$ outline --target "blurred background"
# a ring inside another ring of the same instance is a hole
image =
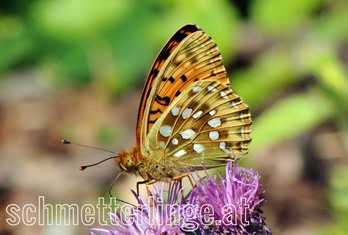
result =
[[[61,139],[66,138],[81,143],[110,149],[118,152],[135,144],[135,130],[137,111],[145,78],[158,52],[175,31],[187,23],[195,23],[211,36],[219,46],[234,89],[251,108],[253,119],[253,139],[249,156],[239,164],[259,171],[267,201],[264,207],[265,220],[275,234],[345,234],[348,229],[348,113],[348,2],[344,0],[237,0],[193,1],[179,0],[169,1],[59,0],[0,0],[0,229],[0,235],[38,234],[47,235],[63,234],[67,235],[90,234],[86,226],[27,226],[22,222],[16,226],[9,226],[5,219],[9,217],[6,211],[7,205],[38,204],[38,196],[45,196],[45,203],[58,204],[96,204],[99,196],[107,196],[109,187],[117,174],[117,168],[111,161],[80,173],[77,166],[96,162],[112,155],[104,152],[61,144]],[[113,188],[113,192],[126,200],[139,178],[125,175],[120,178]]]

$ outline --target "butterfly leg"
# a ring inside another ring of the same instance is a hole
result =
[[[236,155],[234,154],[232,149],[229,149],[231,153],[231,159],[234,159],[230,162],[232,162],[232,166],[235,167],[239,166],[238,165],[238,159]]]
[[[192,188],[194,188],[194,184],[192,179],[189,174],[190,173],[184,173],[184,174],[172,177],[172,180],[179,180],[185,177],[187,177],[189,180]]]
[[[139,197],[139,187],[141,184],[145,184],[148,197],[152,196],[151,195],[149,188],[149,185],[153,184],[157,181],[154,179],[150,180],[140,181],[137,182],[137,194]],[[151,209],[153,207],[153,203],[151,199],[150,201],[150,205],[149,205]]]
[[[154,179],[151,180],[139,181],[138,181],[136,185],[137,190],[137,194],[139,197],[139,187],[141,184],[145,184],[148,196],[150,196],[150,191],[148,187],[150,185],[155,183],[157,181]]]

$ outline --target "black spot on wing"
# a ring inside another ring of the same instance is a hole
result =
[[[183,82],[186,82],[187,80],[187,78],[184,74],[180,77]]]
[[[158,109],[156,110],[151,110],[150,113],[151,114],[163,113],[162,110]]]
[[[173,34],[172,40],[178,41],[178,42],[183,40],[188,35],[197,31],[200,30],[196,25],[189,24],[184,26],[174,35]]]
[[[163,60],[165,60],[170,56],[171,52],[172,48],[171,50],[172,47],[169,47],[167,48],[161,52],[160,56],[159,57]]]
[[[166,44],[166,45],[161,52],[158,57],[161,60],[167,60],[169,56],[170,56],[172,52],[182,40],[188,36],[188,35],[200,30],[197,26],[188,24],[184,26],[173,35],[168,44]]]
[[[150,78],[151,76],[156,77],[158,75],[159,71],[156,69],[154,69],[150,71]]]
[[[156,102],[162,105],[167,106],[168,106],[170,102],[170,98],[167,96],[166,96],[162,98],[161,96],[157,95],[155,99]]]
[[[163,77],[162,80],[164,82],[168,80],[173,84],[175,81],[175,80],[172,76],[168,78],[167,77]]]
[[[154,120],[148,120],[148,123],[153,124],[158,120],[156,119]]]

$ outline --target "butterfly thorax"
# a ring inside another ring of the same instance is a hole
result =
[[[144,180],[149,181],[153,180],[160,181],[170,181],[174,177],[182,174],[182,171],[176,167],[174,163],[170,161],[164,161],[166,160],[159,161],[155,159],[164,159],[160,155],[164,154],[162,150],[155,151],[151,151],[151,153],[144,158],[140,152],[140,150],[135,146],[133,149],[120,152],[115,159],[116,164],[119,165],[122,170],[126,172],[135,174],[136,175],[140,175]]]

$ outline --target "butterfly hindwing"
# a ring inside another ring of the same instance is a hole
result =
[[[146,141],[146,145],[147,149],[163,149],[163,158],[171,158],[183,167],[190,167],[197,169],[207,168],[225,164],[226,160],[234,160],[230,157],[233,155],[237,158],[243,157],[248,151],[248,145],[251,140],[250,133],[251,119],[248,106],[242,102],[241,98],[227,85],[216,81],[198,81],[192,84],[179,95],[157,121],[151,130]]]

